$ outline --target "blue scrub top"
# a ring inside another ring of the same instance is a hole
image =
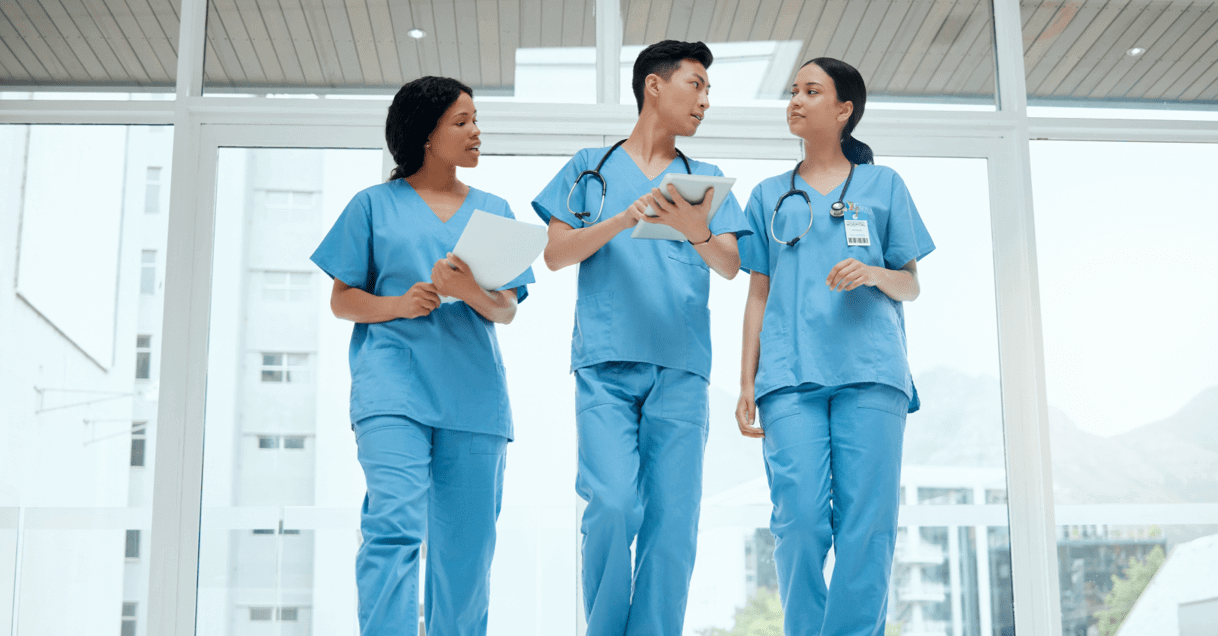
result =
[[[352,380],[350,414],[352,423],[377,415],[403,416],[430,427],[514,437],[505,374],[494,325],[463,302],[444,304],[425,317],[354,324],[349,353]],[[514,219],[507,201],[471,187],[463,204],[447,222],[441,222],[407,181],[400,179],[368,188],[355,195],[310,259],[331,277],[378,296],[403,295],[417,282],[430,282],[433,265],[453,249],[475,209]],[[501,289],[516,288],[518,302],[528,296],[525,284],[534,281],[531,267]]]
[[[902,303],[892,300],[877,288],[864,286],[849,292],[832,291],[825,282],[832,267],[847,258],[894,270],[933,251],[933,243],[902,179],[889,167],[858,164],[844,199],[849,205],[844,218],[831,218],[830,207],[840,197],[841,185],[823,196],[798,176],[795,187],[809,193],[814,213],[812,229],[793,247],[774,242],[769,227],[776,201],[789,190],[792,171],[764,180],[753,190],[745,212],[754,233],[740,242],[742,269],[770,276],[770,287],[760,339],[760,361],[754,389],[757,399],[778,389],[808,384],[835,386],[859,383],[887,384],[904,392],[911,400],[911,411],[918,408],[908,362]],[[808,208],[801,196],[787,197],[773,222],[779,239],[790,241],[807,228]],[[857,208],[857,220],[867,220],[871,246],[847,246],[844,219],[854,219]]]
[[[643,362],[687,371],[708,378],[712,366],[708,303],[709,267],[687,241],[633,239],[629,229],[620,233],[580,264],[572,350],[572,370],[610,361]],[[666,173],[686,174],[684,164],[678,156],[660,175],[649,181],[628,154],[620,148],[608,158],[601,170],[608,187],[600,223],[625,209],[660,183]],[[594,168],[609,148],[581,149],[533,201],[534,211],[548,224],[552,216],[577,229],[586,225],[569,212],[566,200],[577,177],[582,171]],[[729,193],[709,225],[713,234],[735,233],[738,237],[750,232],[735,196]],[[595,178],[585,177],[570,198],[571,209],[596,213],[600,203],[601,185]],[[692,174],[723,176],[716,166],[690,159]]]

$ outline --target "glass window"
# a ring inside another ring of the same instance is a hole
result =
[[[156,274],[157,254],[157,250],[143,250],[141,253],[141,267],[140,292],[144,294],[154,294],[156,290]]]
[[[132,424],[130,465],[133,467],[143,467],[145,464],[145,446],[147,439],[147,422],[139,421]]]
[[[139,559],[140,555],[140,530],[127,530],[126,537],[125,555],[127,559]]]
[[[319,633],[330,628],[313,622],[313,609],[331,625],[357,625],[354,561],[359,544],[358,509],[366,490],[350,430],[347,389],[338,388],[349,383],[347,352],[352,323],[334,318],[327,303],[295,302],[313,298],[317,271],[307,258],[356,192],[383,180],[381,150],[261,149],[221,148],[217,162],[215,244],[242,246],[234,258],[214,258],[210,325],[197,628],[199,634],[240,636],[244,619],[281,623],[284,633]],[[293,205],[317,211],[299,215]],[[246,294],[224,293],[225,289],[246,289]]]
[[[296,381],[301,380],[300,371],[308,362],[308,354],[278,353],[263,353],[261,376],[263,382],[280,382],[284,383],[293,382],[293,374],[295,373]]]
[[[315,0],[269,5],[251,0],[218,1],[209,2],[204,88],[205,94],[254,94],[281,97],[392,96],[403,83],[425,75],[451,76],[474,88],[479,97],[507,98],[525,101],[595,101],[595,21],[592,0],[568,0],[549,4],[533,1],[497,3],[362,2],[335,4]],[[558,73],[564,80],[548,80]]]
[[[263,296],[264,300],[297,302],[309,300],[312,296],[313,276],[312,272],[280,272],[268,271],[264,273],[263,286]]]
[[[145,189],[145,213],[152,214],[160,213],[160,199],[162,171],[162,167],[149,167],[147,170],[147,177]]]
[[[1029,104],[1044,107],[1178,109],[1191,105],[1212,104],[1218,101],[1218,67],[1212,49],[1218,35],[1218,9],[1212,3],[1196,3],[1178,0],[1138,0],[1116,3],[1094,0],[1064,3],[1045,0],[1021,0],[1025,65]]]
[[[124,602],[122,608],[122,621],[121,625],[120,636],[136,636],[136,632],[138,613],[138,602]]]
[[[0,235],[11,241],[2,251],[13,258],[0,267],[0,296],[6,298],[0,341],[0,372],[4,388],[30,397],[0,401],[0,535],[0,623],[17,636],[108,633],[133,634],[145,619],[149,584],[148,546],[156,455],[138,444],[155,445],[159,399],[154,378],[160,349],[151,346],[162,332],[161,295],[141,295],[142,252],[165,250],[166,215],[145,215],[141,193],[149,166],[171,169],[173,129],[155,135],[149,126],[0,125]],[[22,38],[4,36],[2,48],[18,45]],[[23,5],[26,11],[41,10],[34,3]],[[132,470],[132,463],[142,463],[147,470]],[[88,166],[65,172],[65,166]]]
[[[1106,634],[1123,622],[1121,634],[1158,634],[1174,623],[1178,604],[1194,601],[1210,588],[1218,528],[1208,510],[1218,501],[1218,448],[1212,430],[1218,411],[1218,332],[1207,318],[1218,312],[1208,279],[1208,246],[1218,240],[1218,217],[1213,214],[1212,167],[1218,164],[1218,145],[1200,144],[1033,141],[1031,146],[1037,253],[1056,512],[1063,633],[1076,634],[1095,628]]]
[[[151,335],[137,335],[136,355],[135,378],[141,380],[150,380],[152,351],[151,350]]]
[[[636,104],[630,87],[633,62],[642,47],[664,39],[707,42],[715,57],[711,70],[711,105],[738,105],[784,103],[795,73],[804,62],[821,56],[847,61],[861,72],[868,87],[868,107],[930,105],[936,108],[994,109],[995,63],[992,10],[990,0],[874,2],[866,0],[757,0],[749,3],[730,0],[700,0],[686,3],[657,0],[622,0],[623,33],[621,103]]]

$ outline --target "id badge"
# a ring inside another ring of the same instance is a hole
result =
[[[871,246],[867,220],[845,220],[845,225],[846,241],[848,246]]]

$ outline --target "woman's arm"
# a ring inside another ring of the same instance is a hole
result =
[[[336,317],[359,323],[379,323],[401,318],[411,319],[428,315],[441,303],[434,284],[420,282],[413,285],[407,293],[400,296],[381,297],[350,286],[336,278],[333,285],[330,304],[332,311]]]
[[[515,289],[495,291],[487,291],[478,286],[467,264],[450,252],[445,259],[438,260],[433,267],[432,282],[439,294],[456,298],[463,301],[487,320],[502,324],[509,324],[514,318],[517,308],[517,295]]]
[[[920,286],[917,275],[917,259],[912,259],[899,270],[891,270],[881,267],[869,266],[851,258],[838,263],[831,271],[826,280],[827,285],[835,291],[851,291],[863,285],[876,287],[894,301],[905,302],[915,300],[920,294]]]
[[[749,290],[744,314],[741,371],[741,392],[736,412],[736,417],[740,431],[745,437],[758,438],[764,437],[764,431],[753,424],[757,413],[755,401],[755,380],[759,363],[760,346],[759,337],[762,327],[770,283],[769,276],[754,272],[750,276]]]

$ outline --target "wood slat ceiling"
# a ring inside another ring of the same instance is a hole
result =
[[[595,22],[591,0],[212,0],[209,4],[204,83],[214,90],[372,89],[396,86],[422,74],[449,74],[477,87],[511,89],[516,48],[595,46]],[[862,70],[872,94],[924,98],[947,96],[990,100],[994,91],[993,27],[989,0],[621,0],[625,44],[645,44],[667,38],[713,42],[794,40],[802,42],[801,61],[823,55],[844,59]],[[1034,99],[1218,103],[1218,2],[1167,0],[1023,0],[1021,6],[1028,91]],[[171,88],[175,77],[180,0],[0,0],[0,86]],[[405,34],[415,27],[428,34],[418,41]]]

